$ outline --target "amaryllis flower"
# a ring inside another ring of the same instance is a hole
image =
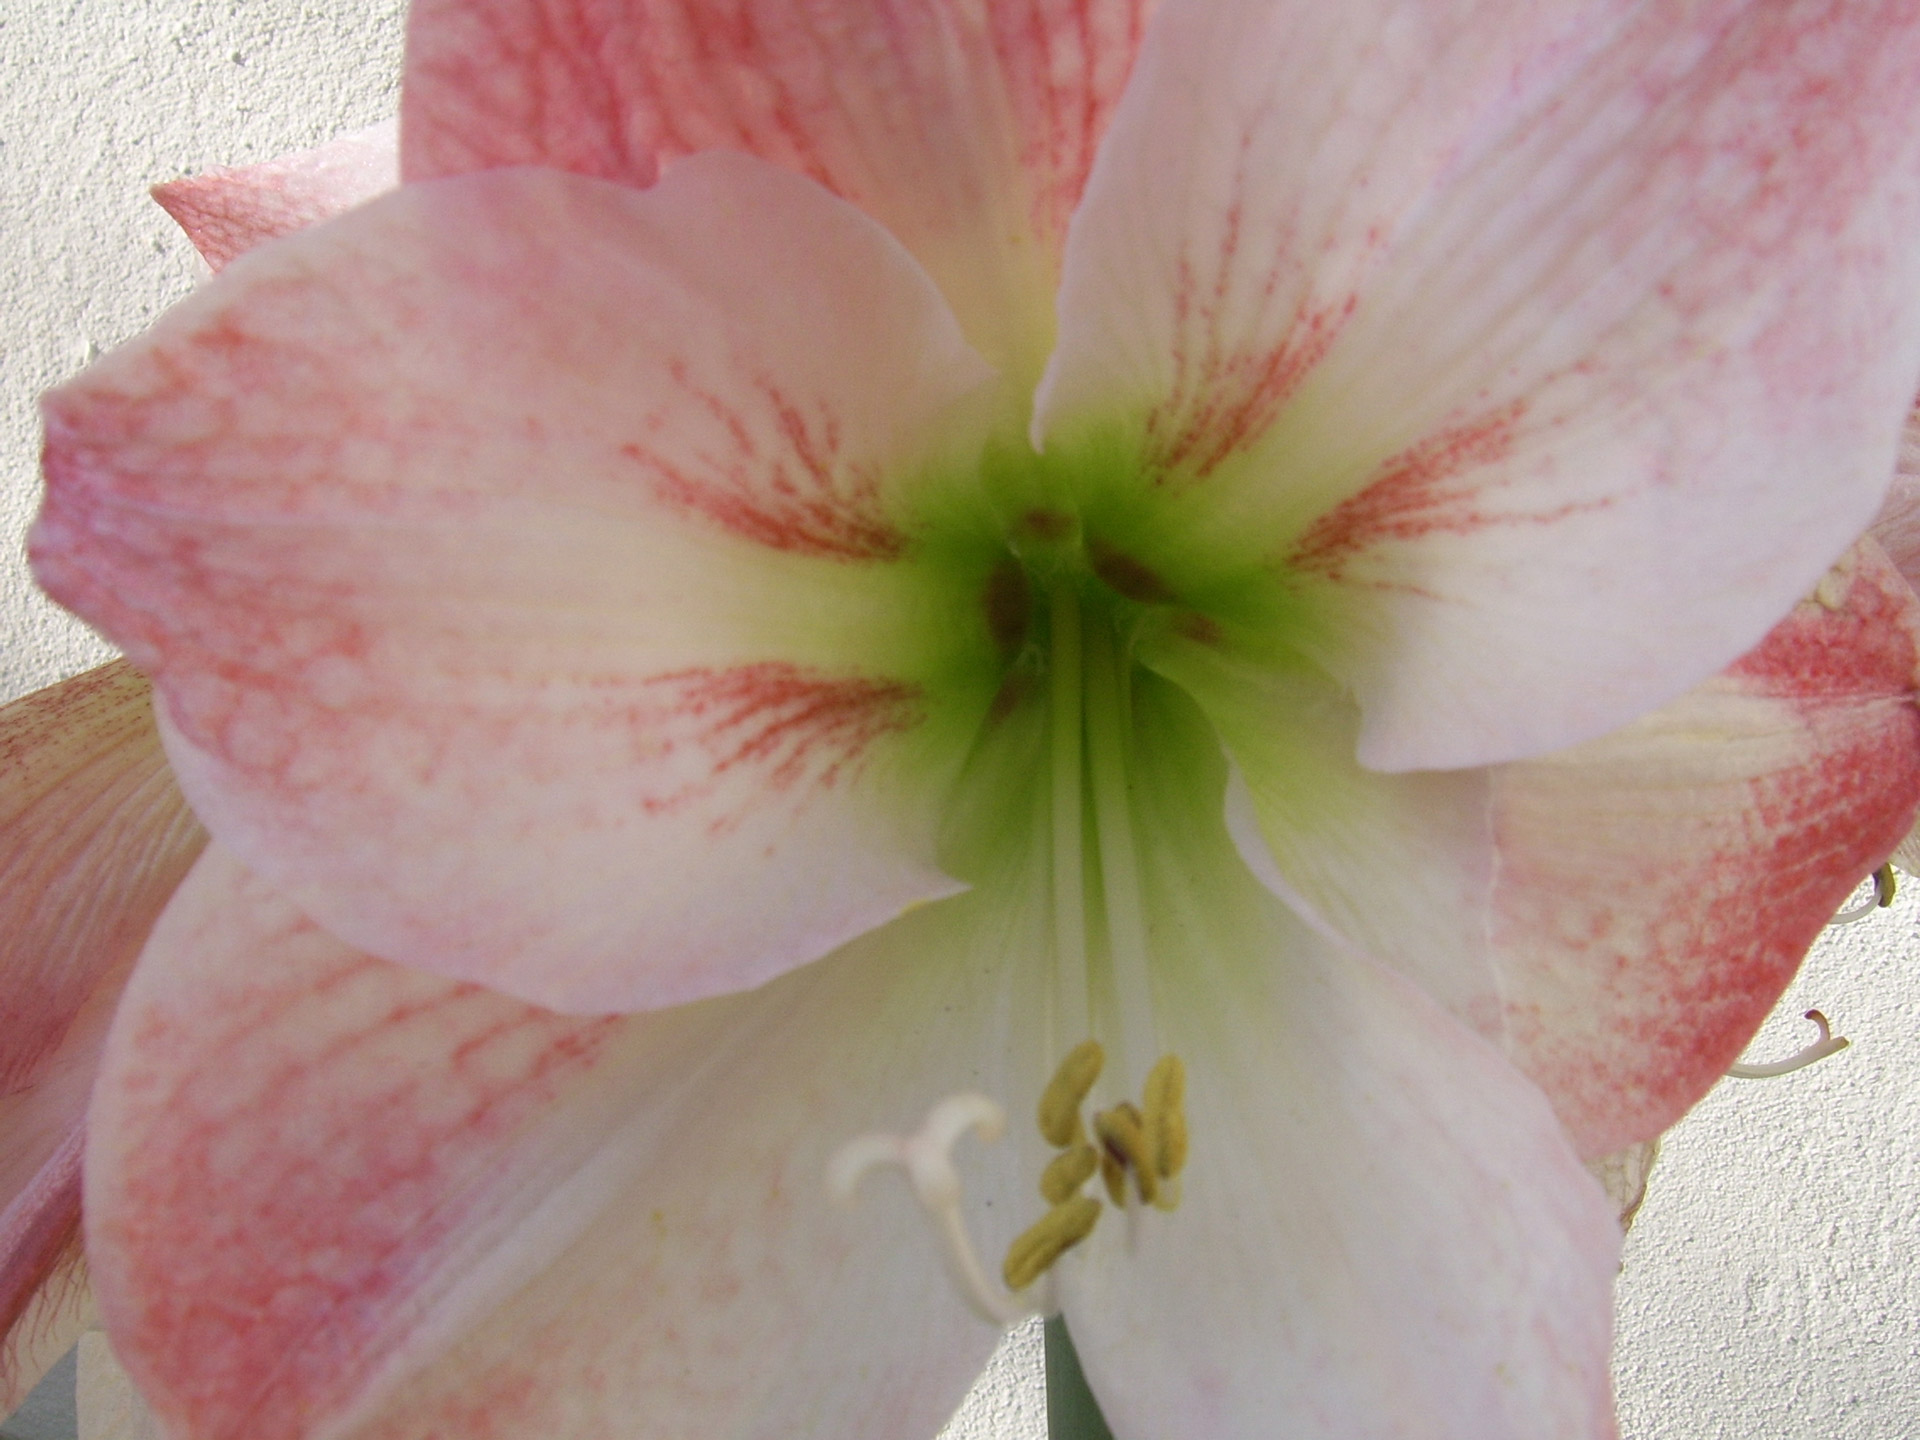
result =
[[[243,255],[156,329],[50,398],[39,576],[152,676],[167,753],[213,841],[160,919],[120,1003],[89,1115],[87,1249],[114,1344],[166,1427],[206,1440],[303,1436],[914,1435],[933,1431],[1010,1315],[1059,1307],[1117,1436],[1604,1436],[1614,1219],[1578,1160],[1658,1132],[1734,1058],[1835,903],[1906,831],[1920,788],[1914,597],[1861,531],[1876,509],[1920,365],[1920,22],[1893,5],[1309,3],[737,3],[426,0],[412,18],[397,193]]]

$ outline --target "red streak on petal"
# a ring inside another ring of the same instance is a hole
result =
[[[1515,523],[1518,518],[1489,509],[1480,489],[1453,483],[1481,467],[1497,463],[1510,455],[1526,405],[1518,400],[1494,412],[1436,432],[1385,462],[1362,489],[1318,518],[1298,539],[1288,561],[1293,567],[1340,579],[1347,559],[1383,542],[1412,540],[1431,533],[1465,534],[1498,523]],[[1529,520],[1556,518],[1528,516]]]
[[[1585,1153],[1601,1153],[1662,1130],[1725,1071],[1766,1016],[1838,904],[1908,831],[1920,793],[1920,647],[1916,647],[1913,597],[1890,567],[1877,563],[1839,581],[1843,598],[1835,609],[1806,601],[1714,686],[1729,692],[1779,700],[1799,715],[1799,759],[1719,783],[1731,791],[1696,795],[1682,782],[1667,801],[1643,783],[1625,813],[1630,836],[1652,806],[1671,804],[1667,842],[1648,852],[1604,838],[1615,815],[1605,794],[1576,795],[1557,826],[1558,847],[1535,839],[1504,848],[1499,933],[1503,947],[1539,946],[1577,960],[1578,1019],[1545,1005],[1521,1005],[1508,1014],[1509,1031],[1523,1067],[1555,1097]],[[1556,807],[1552,788],[1524,796],[1528,810]]]
[[[758,433],[770,428],[784,445],[768,454],[756,440],[756,419],[730,400],[696,385],[684,366],[675,361],[669,370],[681,391],[722,425],[734,444],[731,454],[670,455],[640,440],[621,445],[619,453],[648,471],[657,494],[669,503],[702,514],[740,536],[775,549],[827,558],[870,560],[899,558],[907,548],[906,538],[884,515],[880,475],[869,466],[846,461],[838,420],[827,412],[811,417],[769,380],[757,386],[765,414]]]
[[[694,669],[651,678],[647,685],[664,693],[669,708],[667,725],[655,732],[666,747],[695,744],[708,760],[703,780],[648,801],[649,810],[667,811],[705,798],[728,773],[752,766],[761,782],[777,791],[831,787],[856,771],[869,748],[882,737],[912,729],[924,718],[920,691],[907,683],[861,678],[830,678],[782,662],[723,669]],[[723,816],[713,823],[721,829],[736,823],[738,816]]]
[[[1194,263],[1184,257],[1179,266],[1174,295],[1174,378],[1167,396],[1147,418],[1147,463],[1152,474],[1200,481],[1259,438],[1308,373],[1324,358],[1357,305],[1357,295],[1302,309],[1279,345],[1251,351],[1222,338],[1237,307],[1244,303],[1227,294],[1234,274],[1233,256],[1239,245],[1237,206],[1227,217],[1211,285],[1204,290]],[[1284,257],[1271,262],[1258,284],[1269,296],[1282,286]]]

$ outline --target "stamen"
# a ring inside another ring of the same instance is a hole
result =
[[[1087,1038],[1070,1050],[1044,1089],[1038,1108],[1039,1131],[1051,1146],[1062,1149],[1083,1139],[1080,1109],[1104,1066],[1104,1051],[1097,1041]]]
[[[1100,1212],[1099,1201],[1086,1197],[1077,1197],[1056,1205],[1038,1222],[1016,1239],[1010,1247],[1003,1266],[1002,1278],[1009,1289],[1018,1293],[1030,1287],[1069,1249],[1083,1240],[1092,1232]]]
[[[983,1142],[997,1139],[1004,1129],[1005,1113],[993,1101],[975,1093],[962,1093],[938,1102],[929,1112],[920,1130],[908,1138],[880,1133],[860,1136],[840,1147],[828,1165],[828,1191],[843,1204],[852,1202],[864,1177],[875,1168],[892,1167],[905,1172],[920,1203],[935,1220],[945,1264],[963,1298],[988,1322],[1007,1327],[1045,1308],[1026,1303],[995,1288],[982,1267],[967,1235],[960,1207],[962,1185],[950,1154],[960,1138],[971,1129]],[[1084,1235],[1063,1243],[1062,1251]]]
[[[1060,1205],[1076,1195],[1099,1167],[1099,1156],[1091,1145],[1082,1143],[1061,1152],[1043,1171],[1039,1187],[1041,1195],[1051,1205]]]
[[[1735,1064],[1726,1072],[1732,1077],[1753,1079],[1777,1077],[1804,1068],[1847,1047],[1850,1043],[1846,1038],[1832,1036],[1827,1018],[1819,1010],[1809,1010],[1804,1017],[1816,1024],[1819,1034],[1816,1040],[1784,1060],[1759,1065]]]
[[[1157,1202],[1159,1194],[1159,1169],[1148,1143],[1145,1127],[1139,1110],[1128,1101],[1094,1115],[1093,1128],[1096,1136],[1113,1156],[1133,1173],[1141,1201],[1150,1204]]]
[[[1889,907],[1895,898],[1897,885],[1894,868],[1890,862],[1873,872],[1874,894],[1873,898],[1855,907],[1836,913],[1827,923],[1829,927],[1853,923],[1868,917],[1879,909]]]
[[[1145,1140],[1154,1168],[1162,1181],[1174,1182],[1187,1161],[1188,1135],[1184,1111],[1184,1066],[1177,1056],[1170,1053],[1160,1058],[1148,1075],[1143,1094]],[[1178,1202],[1178,1184],[1164,1187],[1159,1208],[1170,1209]]]

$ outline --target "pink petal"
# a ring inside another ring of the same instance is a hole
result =
[[[164,1423],[199,1440],[284,1440],[329,1432],[371,1437],[733,1436],[740,1440],[809,1435],[878,1440],[935,1432],[996,1338],[950,1296],[927,1225],[899,1186],[875,1178],[854,1211],[828,1201],[824,1171],[837,1145],[862,1130],[911,1128],[930,1100],[959,1087],[1037,1089],[1040,1079],[1004,1057],[1037,1054],[1038,995],[1030,984],[1031,922],[982,942],[976,897],[923,908],[887,931],[755,993],[647,1016],[577,1020],[369,958],[333,941],[215,846],[168,910],[128,993],[90,1121],[87,1245],[114,1346]],[[1035,1164],[1018,1146],[968,1148],[962,1161],[989,1194]]]
[[[932,857],[942,779],[935,681],[992,649],[989,629],[927,620],[978,611],[978,576],[911,564],[914,490],[934,423],[985,376],[927,280],[873,223],[805,181],[741,156],[691,159],[645,194],[554,172],[516,171],[415,186],[246,258],[136,342],[48,400],[49,500],[33,540],[39,578],[155,675],[175,768],[209,828],[323,923],[366,949],[570,1009],[637,1009],[754,985],[954,885]]]
[[[1583,1154],[1594,1157],[1666,1129],[1725,1072],[1774,1005],[1810,944],[1850,891],[1906,834],[1920,800],[1920,603],[1871,541],[1863,541],[1843,568],[1726,674],[1616,734],[1559,755],[1495,770],[1493,815],[1500,862],[1493,935],[1506,1001],[1506,1043],[1514,1061],[1547,1091]]]
[[[152,196],[185,231],[190,241],[215,270],[255,246],[342,213],[398,185],[398,125],[393,120],[338,137],[318,147],[256,165],[216,169],[153,187]]]
[[[709,149],[744,150],[805,174],[867,210],[893,231],[940,283],[978,349],[1031,385],[1051,343],[1051,293],[1061,241],[1107,119],[1127,77],[1152,0],[640,0],[591,7],[562,0],[427,0],[413,7],[403,101],[405,174],[413,180],[510,165],[543,164],[644,187],[657,164]]]
[[[76,1341],[91,1302],[80,1243],[81,1205],[80,1153],[85,1132],[77,1126],[26,1187],[12,1194],[0,1212],[0,1421],[12,1414],[50,1367]]]
[[[169,776],[153,720],[149,683],[124,661],[117,661],[0,707],[0,823],[9,843],[0,865],[0,1125],[14,1100],[40,1083],[102,980],[131,964],[160,910],[206,840]],[[22,1155],[17,1133],[0,1153],[0,1198],[13,1192],[11,1161]]]
[[[1920,796],[1920,718],[1914,707],[1920,603],[1871,542],[1731,671],[1613,735],[1542,759],[1479,770],[1382,774],[1351,759],[1357,717],[1332,686],[1238,662],[1217,648],[1194,644],[1157,658],[1205,707],[1245,777],[1228,802],[1240,852],[1268,886],[1326,932],[1394,967],[1507,1053],[1550,1097],[1583,1155],[1597,1156],[1664,1130],[1724,1072],[1772,1006],[1826,919],[1904,834]]]
[[[1142,825],[1162,897],[1156,929],[1181,937],[1156,1009],[1161,1044],[1186,1061],[1189,1147],[1178,1208],[1107,1217],[1060,1268],[1063,1314],[1115,1435],[1212,1440],[1283,1434],[1293,1440],[1420,1435],[1425,1440],[1611,1440],[1608,1334],[1619,1237],[1611,1208],[1577,1161],[1544,1098],[1488,1046],[1405,981],[1312,934],[1238,868],[1215,819],[1182,827],[1171,816],[1217,798],[1168,796],[1176,784],[1165,776]]]
[[[0,826],[9,842],[0,864],[0,1417],[11,1411],[47,1367],[70,1346],[86,1314],[86,1286],[77,1248],[80,1207],[79,1150],[87,1101],[104,1037],[132,962],[158,914],[206,840],[167,772],[153,721],[147,682],[121,660],[0,707]]]
[[[1037,402],[1037,439],[1135,421],[1146,467],[1167,495],[1190,495],[1180,541],[1284,568],[1290,586],[1324,611],[1314,657],[1356,691],[1366,716],[1362,758],[1385,769],[1462,767],[1539,753],[1602,733],[1675,696],[1749,649],[1867,523],[1883,490],[1920,355],[1920,15],[1897,3],[1807,4],[1371,0],[1339,5],[1177,2],[1161,10],[1073,225],[1063,281],[1061,342]]]

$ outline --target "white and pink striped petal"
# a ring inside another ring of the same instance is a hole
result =
[[[1497,1045],[1548,1094],[1583,1155],[1595,1157],[1665,1130],[1724,1073],[1777,1000],[1815,936],[1851,890],[1905,836],[1920,795],[1920,602],[1869,539],[1746,658],[1676,701],[1603,738],[1536,760],[1475,770],[1397,775],[1363,770],[1351,757],[1358,717],[1328,683],[1269,675],[1194,647],[1168,661],[1209,711],[1246,779],[1229,811],[1242,852],[1265,881],[1328,931],[1400,970]]]
[[[851,1134],[912,1125],[928,1094],[973,1086],[1031,1094],[1040,1085],[1032,922],[968,896],[921,911],[755,993],[644,1016],[574,1019],[357,953],[321,931],[215,845],[167,912],[129,990],[103,1073],[88,1152],[88,1251],[116,1349],[165,1425],[205,1440],[290,1440],[320,1433],[384,1440],[438,1433],[478,1440],[727,1434],[750,1440],[805,1434],[876,1440],[933,1432],[965,1391],[996,1337],[948,1295],[936,1246],[914,1204],[879,1181],[857,1211],[832,1205],[824,1184],[829,1156]],[[1033,1168],[1037,1141],[972,1150],[965,1160],[983,1195],[1006,1193]],[[975,1204],[971,1221],[992,1236],[1018,1221]]]
[[[413,7],[403,97],[405,175],[417,179],[510,165],[545,165],[641,186],[652,182],[656,165],[709,149],[744,150],[808,176],[865,209],[893,232],[940,283],[973,344],[1016,380],[1022,403],[1052,344],[1052,295],[1061,244],[1109,115],[1127,79],[1153,0],[645,0],[586,8],[565,0],[423,0]]]
[[[1186,548],[1245,555],[1326,606],[1314,657],[1360,697],[1363,759],[1380,769],[1447,768],[1512,759],[1594,737],[1675,696],[1746,651],[1862,530],[1880,500],[1920,361],[1920,97],[1920,18],[1901,4],[1457,0],[1313,6],[1230,0],[1162,7],[1075,219],[1063,281],[1061,341],[1038,399],[1034,436],[1051,445],[1089,427],[1129,425],[1151,483],[1178,497]]]
[[[32,543],[41,582],[112,635],[154,677],[168,746],[184,787],[212,831],[334,932],[368,950],[568,1009],[642,1009],[757,984],[922,900],[954,890],[932,856],[943,767],[964,751],[940,726],[970,723],[966,705],[935,704],[931,691],[993,648],[974,577],[911,562],[922,485],[965,402],[988,377],[930,283],[875,224],[805,180],[744,156],[691,159],[647,193],[552,171],[511,171],[414,186],[239,260],[156,329],[47,401],[49,498]]]
[[[1811,943],[1859,880],[1884,861],[1911,826],[1920,794],[1920,603],[1874,543],[1867,539],[1751,653],[1679,700],[1596,742],[1491,771],[1493,834],[1500,865],[1490,934],[1505,1004],[1504,1043],[1513,1061],[1548,1092],[1584,1155],[1597,1156],[1667,1129],[1729,1068],[1779,998]]]

